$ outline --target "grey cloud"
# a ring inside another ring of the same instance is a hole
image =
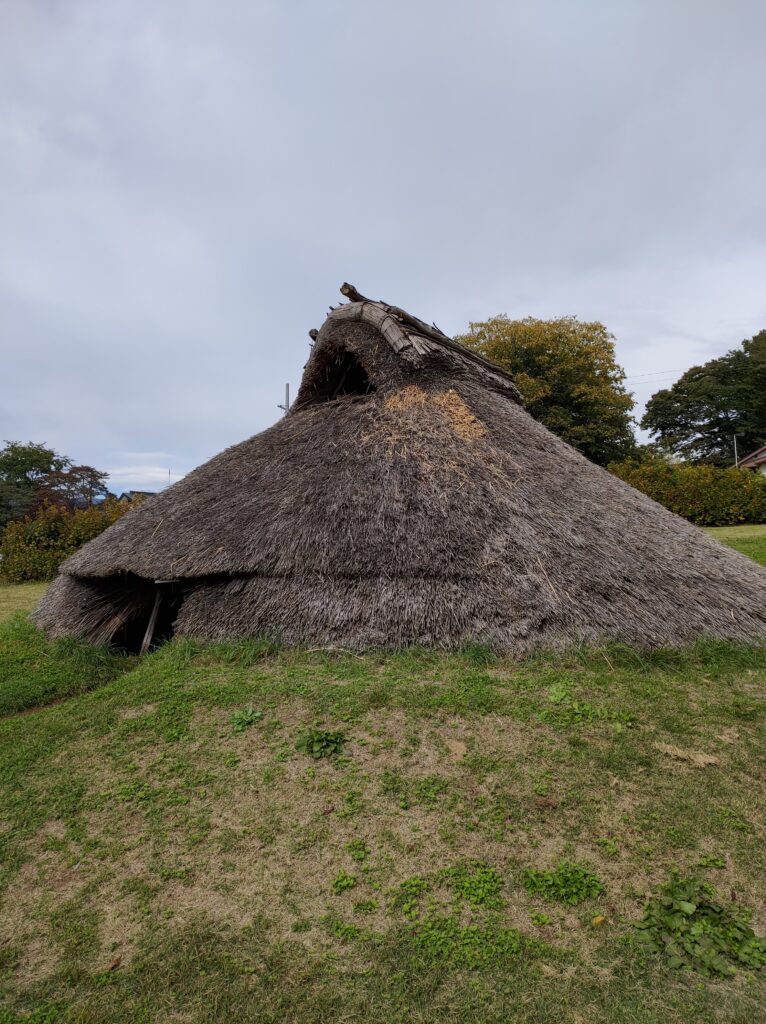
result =
[[[453,333],[492,313],[547,316],[569,313],[603,320],[617,336],[619,354],[642,401],[654,390],[645,376],[717,356],[765,325],[766,217],[763,41],[766,9],[758,0],[731,3],[645,0],[490,2],[310,2],[68,0],[67,4],[6,0],[0,7],[0,296],[4,387],[0,420],[3,436],[46,440],[77,459],[119,472],[120,486],[150,487],[164,469],[182,472],[276,419],[285,379],[296,385],[308,351],[307,329],[318,325],[341,280],[409,307]]]

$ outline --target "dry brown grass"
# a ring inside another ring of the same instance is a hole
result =
[[[413,384],[386,395],[373,419],[373,429],[365,431],[361,437],[362,444],[383,452],[388,459],[399,458],[414,460],[422,470],[438,474],[446,472],[470,481],[472,465],[478,454],[469,450],[486,437],[486,430],[471,412],[462,398],[453,390],[429,392]],[[486,459],[488,465],[497,460],[490,457],[490,447],[485,444],[479,457]]]
[[[703,767],[720,764],[720,760],[718,757],[695,750],[684,749],[672,744],[656,743],[654,745],[656,749],[674,759],[687,762],[697,767]]]
[[[383,406],[386,411],[396,417],[404,415],[417,417],[429,408],[435,408],[442,416],[445,424],[457,435],[465,441],[474,441],[486,436],[486,429],[472,413],[464,401],[454,389],[438,392],[427,392],[418,386],[410,385],[387,396],[384,401]]]

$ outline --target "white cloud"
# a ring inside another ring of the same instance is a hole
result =
[[[183,477],[185,473],[174,471],[166,466],[137,463],[113,467],[106,470],[108,474],[108,486],[112,491],[139,490],[161,490]]]

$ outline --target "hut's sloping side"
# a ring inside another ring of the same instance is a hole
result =
[[[290,642],[364,647],[422,643],[454,646],[474,638],[513,652],[613,639],[649,646],[683,644],[701,635],[766,641],[766,571],[581,457],[527,414],[508,375],[433,335],[419,334],[387,306],[363,300],[339,307],[320,331],[293,411],[272,428],[227,450],[117,523],[70,559],[35,615],[48,631],[101,639],[137,607],[147,616],[153,580],[173,580],[180,589],[174,631],[209,638],[271,634]]]

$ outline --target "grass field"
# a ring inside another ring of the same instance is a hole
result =
[[[709,532],[719,541],[732,547],[763,565],[766,565],[766,525],[709,528]]]
[[[62,641],[49,645],[18,612],[0,626],[0,1024],[214,1022],[505,1022],[623,1024],[762,1021],[766,1002],[766,946],[751,935],[766,936],[766,650],[710,643],[682,652],[642,653],[615,647],[512,663],[476,647],[451,655],[418,650],[392,655],[284,651],[267,644],[204,645],[178,639],[141,660]],[[648,899],[670,883],[668,905],[654,904],[649,929],[638,929]],[[33,602],[35,592],[12,595],[0,590],[0,608]],[[674,969],[675,956],[696,969]]]
[[[481,648],[450,656],[420,651],[384,656],[287,652],[253,644],[204,647],[179,640],[141,660],[84,653],[74,646],[44,650],[35,631],[20,616],[0,626],[1,689],[19,705],[50,698],[51,662],[70,693],[72,678],[102,679],[99,688],[0,721],[0,820],[4,821],[0,929],[1,1021],[222,1021],[751,1021],[766,1003],[766,985],[755,960],[729,979],[678,971],[639,944],[637,929],[646,898],[676,870],[714,885],[726,906],[754,909],[755,932],[766,933],[764,870],[766,743],[766,652],[719,645],[645,656],[619,648],[517,664],[492,659]]]
[[[15,613],[29,611],[40,599],[47,588],[48,583],[28,583],[13,585],[0,583],[0,621],[9,617]]]

